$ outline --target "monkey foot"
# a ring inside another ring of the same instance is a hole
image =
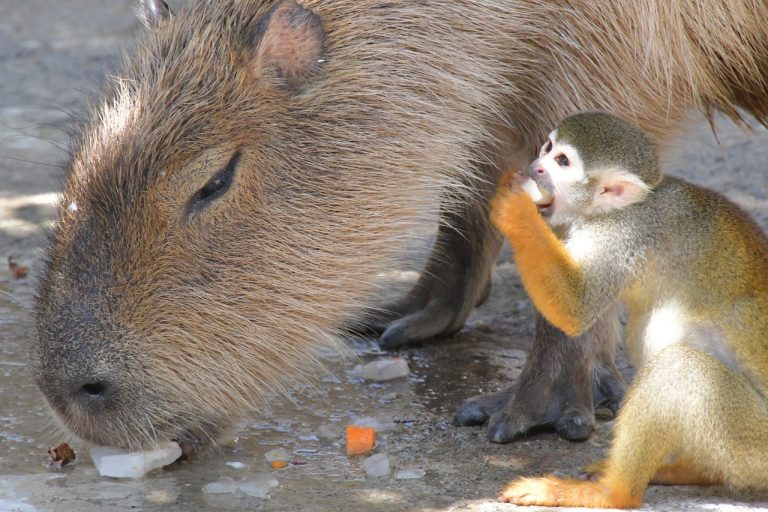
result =
[[[628,490],[610,488],[600,481],[594,482],[559,478],[549,476],[540,478],[523,478],[510,483],[499,496],[500,501],[526,506],[548,506],[602,508],[631,508],[640,507],[643,497],[631,495]]]

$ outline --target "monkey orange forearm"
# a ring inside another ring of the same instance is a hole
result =
[[[582,298],[584,287],[584,277],[577,263],[567,251],[563,244],[539,214],[535,204],[524,191],[505,188],[501,188],[492,202],[491,218],[493,223],[509,240],[514,251],[516,264],[525,288],[539,311],[554,325],[570,336],[579,335],[586,327],[582,312]]]

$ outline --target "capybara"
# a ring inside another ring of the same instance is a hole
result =
[[[376,271],[392,267],[422,218],[439,210],[443,219],[433,254],[413,292],[395,306],[377,305],[386,324],[380,343],[389,347],[456,331],[484,295],[501,239],[487,223],[487,201],[502,170],[527,164],[549,127],[572,110],[603,109],[631,119],[659,141],[669,142],[692,109],[710,112],[717,108],[738,119],[740,107],[762,119],[768,111],[765,89],[768,71],[768,11],[761,2],[708,0],[532,1],[231,0],[199,1],[172,12],[163,1],[145,0],[139,9],[148,28],[73,141],[62,201],[38,290],[33,356],[36,378],[53,411],[78,436],[103,445],[135,446],[165,439],[178,440],[187,451],[213,444],[266,396],[317,367],[316,348],[338,343],[339,335],[377,306]],[[617,315],[609,313],[576,343],[540,319],[535,343],[517,387],[470,400],[456,415],[459,424],[482,423],[492,416],[488,436],[502,443],[537,423],[554,423],[564,437],[586,438],[594,425],[593,400],[617,403],[624,387],[613,364]]]

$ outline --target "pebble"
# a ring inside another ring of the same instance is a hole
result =
[[[269,474],[258,474],[260,475],[255,475],[244,481],[239,483],[239,490],[250,496],[261,498],[266,498],[271,490],[279,485],[279,481]]]
[[[424,477],[426,473],[424,469],[418,468],[409,468],[398,471],[395,475],[395,479],[419,479]]]
[[[367,475],[373,477],[385,476],[389,474],[390,470],[390,464],[387,454],[379,453],[366,458],[363,463]]]
[[[364,365],[357,365],[350,373],[356,377],[361,377],[367,380],[378,381],[385,381],[408,376],[410,371],[407,361],[403,358],[399,357],[394,357],[374,361]]]
[[[170,464],[178,459],[182,455],[182,451],[178,444],[173,442],[167,442],[159,444],[154,450],[133,452],[107,447],[95,447],[90,450],[91,457],[100,475],[117,478],[140,478],[151,471]]]

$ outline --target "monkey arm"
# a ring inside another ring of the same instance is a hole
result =
[[[514,251],[516,264],[525,288],[538,310],[554,325],[570,336],[580,335],[612,304],[616,301],[624,281],[610,262],[610,256],[596,264],[596,258],[579,258],[553,231],[539,213],[534,203],[526,193],[518,189],[501,188],[492,202],[491,222],[509,239]],[[587,240],[594,244],[600,244],[600,239]]]

